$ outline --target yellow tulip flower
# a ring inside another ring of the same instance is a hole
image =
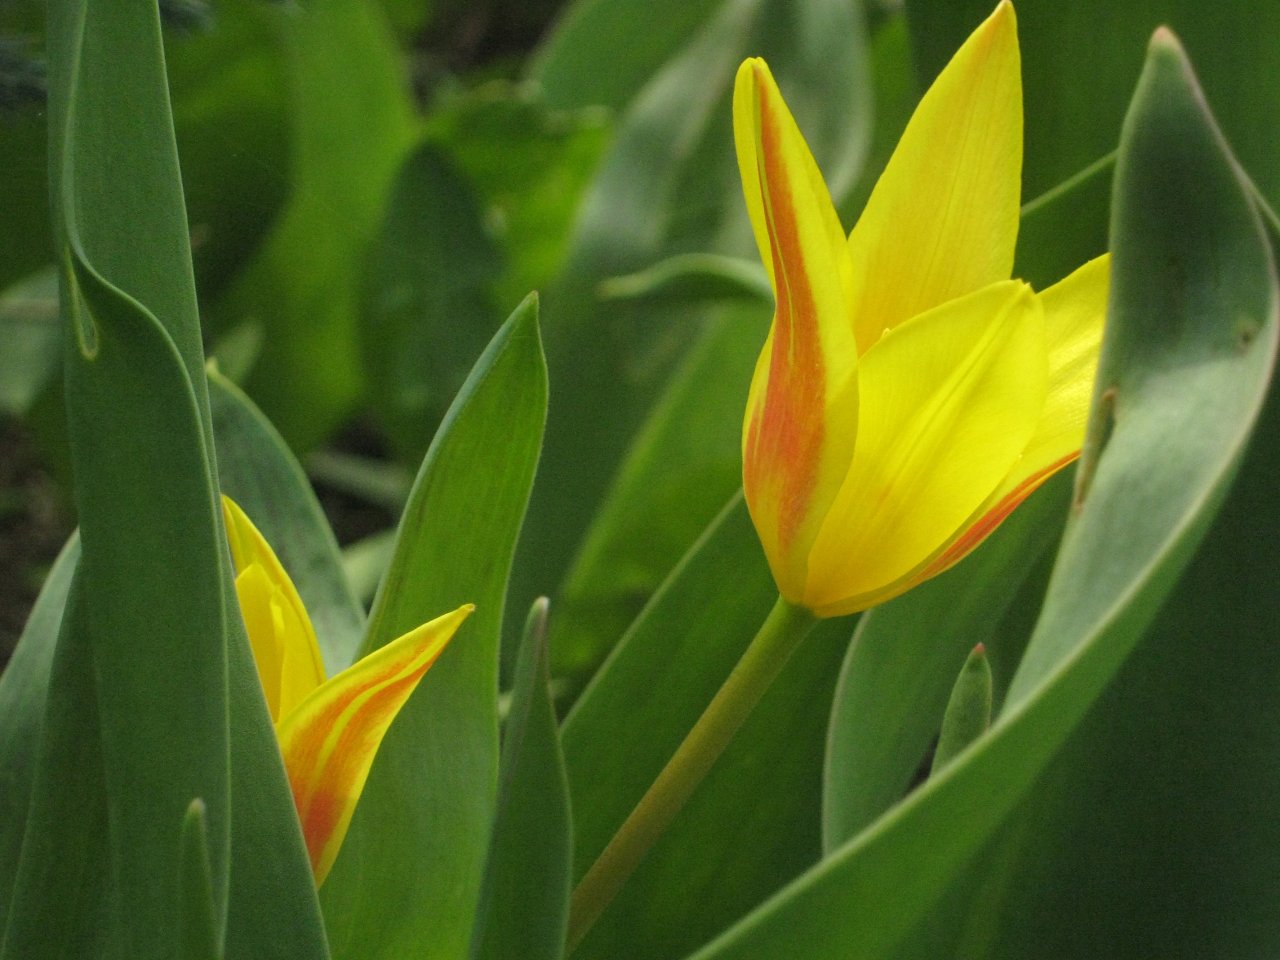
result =
[[[389,726],[418,683],[474,607],[469,604],[425,624],[378,649],[327,681],[312,623],[293,584],[264,537],[235,503],[223,496],[223,511],[236,573],[236,590],[269,711],[276,731],[317,886],[325,879],[337,856],[379,746]]]
[[[824,617],[848,614],[888,600],[960,560],[1046,478],[1075,459],[1082,442],[1103,325],[1109,274],[1107,256],[1093,260],[1041,294],[1011,277],[1018,226],[1022,147],[1020,61],[1014,8],[1005,0],[967,40],[923,97],[851,234],[846,238],[824,180],[764,61],[749,58],[738,72],[734,100],[735,141],[748,212],[776,297],[776,314],[750,386],[743,431],[744,492],[782,598]]]

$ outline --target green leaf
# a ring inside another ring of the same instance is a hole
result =
[[[287,198],[289,175],[289,107],[288,62],[281,43],[280,12],[254,0],[221,0],[216,4],[202,4],[209,17],[195,30],[166,30],[165,49],[176,139],[182,160],[184,196],[192,231],[194,267],[202,300],[206,306],[216,301],[233,277],[255,255]]]
[[[13,653],[0,676],[0,728],[7,732],[0,742],[0,932],[5,929],[30,800],[41,727],[46,708],[47,694],[57,638],[73,575],[80,553],[78,535],[72,535],[51,568]]]
[[[536,602],[529,615],[515,673],[516,681],[504,730],[498,805],[471,955],[475,960],[560,960],[564,953],[569,898],[572,827],[568,803],[568,787],[557,722],[550,694],[546,639],[547,600]]]
[[[212,368],[208,375],[220,487],[245,510],[267,539],[296,586],[314,626],[327,671],[332,676],[350,664],[364,631],[365,615],[345,576],[337,543],[305,474],[275,429],[241,391]]]
[[[836,673],[851,630],[846,618],[822,623],[795,654],[696,793],[574,954],[584,959],[622,956],[645,960],[681,955],[717,932],[820,857],[819,814],[822,739]],[[723,683],[776,599],[776,589],[740,495],[728,506],[674,570],[600,670],[564,722],[563,737],[575,817],[575,877],[584,874]]]
[[[1269,249],[1237,168],[1216,131],[1178,46],[1166,35],[1155,39],[1127,121],[1116,170],[1111,315],[1098,382],[1096,406],[1077,485],[1078,514],[1067,530],[1042,613],[997,722],[979,747],[966,753],[885,817],[831,854],[821,865],[695,956],[702,958],[778,956],[845,957],[852,948],[865,958],[892,956],[1027,792],[1135,647],[1203,536],[1233,476],[1267,390],[1277,341],[1277,290]]]
[[[88,956],[120,959],[137,954],[127,950],[123,926],[113,904],[105,865],[112,857],[96,690],[87,633],[79,628],[83,618],[78,582],[73,578],[48,681],[47,707],[34,749],[30,804],[21,838],[21,853],[13,871],[13,896],[8,905],[6,930],[0,941],[0,956],[7,960],[46,957]],[[157,957],[171,953],[171,944],[165,944]]]
[[[67,340],[66,382],[81,539],[76,598],[61,628],[62,684],[49,687],[47,735],[38,755],[30,822],[19,864],[6,950],[27,942],[15,929],[66,920],[78,899],[41,860],[83,839],[60,824],[57,772],[64,772],[75,721],[89,722],[77,732],[94,746],[83,777],[97,781],[79,801],[107,818],[105,868],[93,885],[112,892],[107,935],[135,957],[162,956],[176,944],[178,849],[174,841],[191,796],[208,798],[216,914],[226,908],[229,791],[223,548],[217,539],[207,435],[207,403],[192,385],[203,364],[156,12],[140,8],[129,16],[68,4],[51,19],[51,179]],[[89,706],[70,707],[64,699],[88,683],[95,689]]]
[[[155,10],[138,7],[127,13],[74,3],[51,10],[51,175],[66,327],[66,382],[82,554],[58,643],[5,948],[25,956],[61,956],[63,951],[146,958],[171,955],[177,942],[180,826],[192,796],[206,803],[214,914],[236,952],[278,957],[282,943],[274,924],[289,923],[289,956],[325,956],[312,882],[292,803],[234,597],[213,476],[211,434],[189,248]]]
[[[960,753],[978,740],[990,725],[993,695],[993,682],[990,664],[982,644],[977,644],[967,659],[953,688],[943,718],[938,741],[931,764],[931,776],[939,772]]]
[[[394,555],[374,605],[361,654],[365,654],[427,620],[469,601],[478,608],[419,686],[383,742],[339,857],[321,892],[335,956],[367,958],[402,956],[457,958],[467,949],[493,820],[498,759],[497,660],[507,575],[538,458],[546,407],[546,374],[537,323],[537,300],[530,297],[515,311],[479,360],[427,453],[400,525]]]

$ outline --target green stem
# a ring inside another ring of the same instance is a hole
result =
[[[656,779],[571,895],[567,948],[575,949],[694,792],[779,673],[784,664],[818,620],[810,611],[779,598],[733,671]]]

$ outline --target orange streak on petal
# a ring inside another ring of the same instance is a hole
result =
[[[933,577],[957,563],[978,546],[1028,497],[1055,473],[1078,458],[1080,451],[1074,451],[1036,473],[1029,476],[971,525],[940,555],[927,567],[920,577],[920,581]]]
[[[393,720],[473,607],[469,604],[420,627],[372,653],[320,687],[276,726],[294,799],[317,885],[322,882],[335,860],[380,745]]]
[[[761,94],[761,179],[764,189],[777,301],[773,345],[765,396],[749,428],[743,484],[751,501],[766,496],[777,502],[778,546],[786,551],[806,514],[817,478],[824,437],[823,401],[825,394],[825,379],[814,297],[804,275],[805,263],[790,185],[782,165],[781,121],[763,83]]]

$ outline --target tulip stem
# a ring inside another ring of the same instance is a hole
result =
[[[573,892],[569,911],[568,950],[574,950],[689,799],[796,649],[818,620],[808,609],[791,604],[780,597],[732,672],[651,786]]]

